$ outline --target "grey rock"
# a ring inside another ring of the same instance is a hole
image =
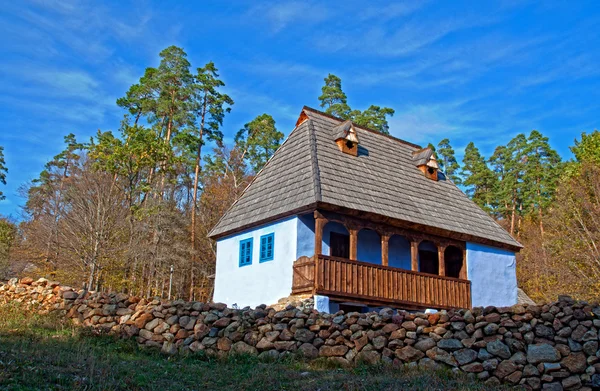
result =
[[[464,348],[454,352],[453,354],[456,360],[460,366],[468,364],[474,361],[477,357],[477,352],[471,349]]]
[[[518,365],[514,362],[509,360],[501,361],[494,373],[494,375],[501,379],[511,374],[517,370],[518,369]]]
[[[483,348],[479,350],[478,357],[479,360],[484,361],[493,358],[494,356],[487,351],[487,349]]]
[[[598,341],[587,341],[583,346],[583,351],[589,356],[595,355],[597,350],[598,352]]]
[[[560,360],[560,354],[557,349],[552,346],[548,344],[536,344],[534,345],[529,345],[527,352],[527,361],[532,364],[536,364],[542,362],[556,362]]]
[[[492,354],[501,358],[506,359],[510,358],[511,356],[510,350],[506,344],[499,340],[496,340],[489,343],[488,343],[486,348],[488,352]]]
[[[482,364],[485,370],[488,371],[492,371],[496,369],[497,368],[499,363],[498,359],[494,359],[496,358],[493,359],[485,360]]]
[[[378,350],[380,350],[384,348],[387,344],[388,339],[384,336],[380,336],[373,338],[372,343],[373,347]]]
[[[381,357],[380,353],[374,350],[363,350],[356,355],[355,361],[359,363],[364,363],[372,365],[376,364],[380,361]]]
[[[520,365],[524,365],[528,363],[527,362],[526,355],[522,352],[517,352],[511,356],[510,360]]]
[[[162,353],[170,356],[175,355],[178,351],[178,349],[174,342],[170,341],[165,341],[162,346],[161,351]]]
[[[543,369],[544,373],[549,373],[553,372],[560,371],[561,367],[562,366],[558,363],[543,363]]]
[[[542,389],[544,390],[551,391],[563,391],[563,388],[561,383],[557,382],[552,382],[554,383],[548,383],[544,384]]]
[[[457,350],[463,348],[462,344],[459,340],[450,338],[451,339],[444,339],[440,340],[437,344],[438,347],[445,350],[451,350],[449,351]]]
[[[419,350],[416,349],[411,346],[406,346],[406,347],[396,350],[395,354],[397,358],[405,362],[408,362],[417,361],[425,356],[425,354]]]
[[[486,325],[483,330],[485,335],[492,335],[496,333],[498,331],[499,327],[498,325],[494,323],[489,323],[491,324]]]
[[[234,343],[231,348],[231,352],[235,354],[240,354],[257,355],[258,353],[257,349],[254,347],[249,345],[242,341],[241,341]]]
[[[550,339],[554,337],[554,330],[551,328],[547,326],[540,324],[535,327],[535,335],[542,338]]]
[[[304,357],[308,359],[313,359],[317,358],[319,353],[318,349],[313,346],[312,344],[308,343],[303,343],[298,349],[299,353]]]
[[[426,352],[427,357],[436,361],[442,362],[451,366],[457,366],[458,364],[455,358],[449,353],[437,347],[434,347]]]
[[[297,329],[294,335],[294,339],[301,342],[305,343],[310,342],[314,339],[315,335],[315,333],[307,329]]]
[[[414,346],[417,349],[423,352],[425,352],[430,349],[436,346],[436,342],[431,338],[426,338],[418,341]]]
[[[579,376],[573,375],[575,376],[570,376],[562,380],[562,386],[567,390],[580,388],[582,384]]]
[[[64,300],[73,300],[77,299],[79,295],[76,292],[72,291],[64,291],[62,295]]]
[[[577,352],[582,350],[583,348],[581,344],[575,341],[571,338],[569,338],[568,341],[568,345],[571,351],[573,352]]]
[[[151,331],[155,329],[153,328],[156,328],[161,320],[157,318],[154,319],[147,323],[146,324],[144,328]]]

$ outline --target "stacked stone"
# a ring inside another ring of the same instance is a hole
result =
[[[19,284],[14,280],[0,288],[0,302],[17,301],[44,311],[62,310],[78,324],[104,332],[119,333],[125,337],[135,338],[140,345],[159,348],[166,354],[188,353],[202,351],[210,355],[222,356],[232,353],[245,353],[273,359],[292,354],[311,359],[322,357],[342,365],[364,362],[372,364],[382,362],[390,364],[433,369],[445,367],[491,384],[521,385],[525,389],[570,390],[600,387],[600,353],[599,349],[600,309],[599,305],[575,301],[568,297],[562,297],[556,302],[540,306],[531,305],[502,308],[492,307],[445,311],[431,314],[415,313],[386,309],[376,312],[323,314],[307,306],[276,309],[262,305],[255,308],[232,309],[223,304],[139,299],[122,294],[110,294],[79,291],[43,280],[23,280]]]

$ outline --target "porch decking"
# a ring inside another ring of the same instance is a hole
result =
[[[309,258],[305,256],[297,260],[294,265],[292,294],[310,293],[328,296],[333,300],[358,303],[374,306],[394,306],[409,309],[417,309],[432,308],[436,309],[471,308],[471,282],[468,280],[423,273],[370,263],[321,255]]]

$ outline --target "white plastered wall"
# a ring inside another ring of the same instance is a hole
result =
[[[296,259],[297,233],[297,217],[290,218],[267,225],[261,226],[248,231],[217,240],[217,255],[214,298],[214,302],[222,302],[231,306],[235,304],[240,307],[264,304],[275,304],[281,298],[291,295],[293,272],[293,263]],[[260,241],[260,236],[274,232],[274,260],[259,263]],[[253,237],[253,246],[252,265],[239,267],[239,241]]]
[[[515,254],[509,251],[474,243],[467,243],[467,268],[468,278],[471,282],[472,306],[510,306],[516,304],[517,298],[516,259]]]

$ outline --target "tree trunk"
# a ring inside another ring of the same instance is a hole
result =
[[[511,214],[510,233],[512,235],[514,235],[515,222],[516,212],[516,202],[514,198],[513,197],[512,204]]]
[[[191,234],[192,256],[190,279],[190,300],[194,300],[194,265],[196,258],[196,240],[195,236],[196,230],[196,215],[198,192],[198,185],[199,181],[201,157],[203,136],[203,130],[205,123],[207,104],[207,98],[205,94],[201,115],[201,122],[199,132],[198,146],[196,159],[194,180],[193,187],[193,191],[191,217]]]
[[[540,232],[543,240],[544,233],[543,220],[543,213],[542,206],[541,202],[542,202],[540,186],[540,179],[538,176],[537,180],[537,184],[538,184],[537,188],[538,204],[538,213]]]

